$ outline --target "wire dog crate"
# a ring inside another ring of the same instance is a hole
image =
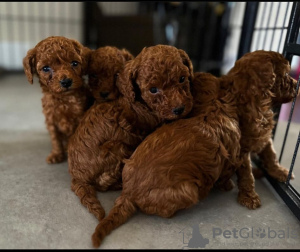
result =
[[[247,2],[244,16],[240,42],[237,59],[247,52],[262,49],[276,51],[282,53],[285,57],[292,64],[294,59],[300,56],[300,43],[299,38],[300,16],[300,2],[287,3],[284,9],[281,2],[277,3],[271,2]],[[297,156],[300,140],[300,123],[293,123],[296,106],[297,97],[295,97],[289,108],[287,123],[280,129],[284,131],[283,140],[278,144],[279,162],[282,164],[284,153],[287,147],[294,148],[292,156],[290,160],[289,174],[286,183],[277,182],[266,173],[265,174],[267,179],[298,219],[300,220],[300,201],[299,186],[297,190],[297,180],[294,184],[291,180],[291,173],[295,171],[295,177],[299,176],[299,171],[294,170],[295,166],[298,162]],[[274,108],[275,118],[277,123],[273,131],[273,140],[277,137],[279,122],[279,118],[283,106]],[[298,136],[294,133],[292,142],[296,144],[292,146],[290,140],[288,144],[288,138],[292,123],[294,128],[294,132],[298,129]],[[299,70],[294,73],[296,79],[298,79],[297,88],[299,90],[299,79],[300,81]],[[280,36],[278,44],[274,46],[274,35]],[[257,159],[252,160],[256,166],[261,167],[261,162]],[[280,10],[285,13],[280,23],[279,14]],[[273,21],[270,14],[272,11],[276,12],[276,17]],[[261,16],[267,17],[265,20]],[[283,41],[284,35],[286,39]],[[266,23],[262,24],[264,20]]]

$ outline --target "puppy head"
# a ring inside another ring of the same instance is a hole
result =
[[[29,82],[32,84],[34,73],[38,76],[40,84],[47,90],[57,93],[63,92],[81,87],[83,84],[82,76],[86,74],[90,52],[90,49],[81,45],[78,41],[59,36],[51,36],[41,41],[33,48],[28,51],[23,61],[24,70]]]
[[[181,118],[188,114],[191,110],[193,105],[193,99],[190,90],[190,82],[193,78],[193,68],[192,63],[187,54],[182,50],[172,46],[166,45],[157,45],[152,47],[144,48],[136,58],[128,62],[119,77],[117,84],[121,93],[131,102],[138,101],[147,105],[150,110],[154,111],[159,117],[167,120],[171,120]]]
[[[243,57],[236,61],[235,66],[229,71],[228,75],[233,75],[240,76],[234,81],[239,84],[235,86],[239,89],[243,90],[250,96],[256,96],[262,99],[269,99],[273,105],[289,102],[297,95],[296,93],[297,81],[289,75],[290,69],[289,62],[284,58],[282,54],[272,51],[257,50],[246,54]]]
[[[282,54],[281,54],[274,52],[270,52],[270,59],[273,65],[274,73],[276,77],[275,82],[271,90],[273,92],[274,96],[272,99],[273,104],[275,105],[289,102],[293,100],[293,98],[300,94],[299,93],[299,89],[297,94],[297,80],[290,76],[290,72],[291,68],[288,60],[285,59]]]
[[[118,76],[120,72],[123,68],[126,62],[134,58],[130,52],[125,49],[119,49],[115,47],[109,46],[105,46],[91,52],[90,57],[88,71],[87,71],[89,78],[89,86],[95,99],[99,102],[111,100],[116,99],[119,95],[119,91],[116,85],[116,81]]]

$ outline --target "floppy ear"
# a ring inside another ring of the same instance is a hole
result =
[[[256,62],[253,64],[257,66],[255,68],[251,66],[249,73],[249,77],[254,81],[257,92],[260,93],[259,91],[261,91],[265,92],[270,91],[273,87],[275,83],[276,75],[274,71],[274,67],[272,63],[269,61],[270,62],[258,63],[260,62]]]
[[[235,83],[234,90],[238,92],[243,91],[243,97],[249,97],[259,96],[262,100],[264,96],[266,99],[266,93],[271,98],[272,95],[271,90],[275,83],[276,75],[274,72],[274,66],[270,61],[260,62],[255,61],[241,58],[235,64],[233,68],[229,71],[228,75],[233,77]]]
[[[134,56],[126,49],[122,49],[121,51],[123,58],[124,56],[125,61],[128,61],[134,59]]]
[[[192,81],[194,77],[193,68],[192,62],[187,54],[184,50],[180,49],[178,49],[180,55],[183,61],[183,64],[187,66],[189,68],[190,76],[190,81]]]
[[[36,72],[35,63],[36,49],[34,48],[29,50],[28,50],[27,54],[24,58],[23,61],[23,65],[25,73],[29,82],[29,83],[33,84],[33,76]]]
[[[137,74],[137,68],[135,62],[131,60],[126,63],[125,66],[119,75],[116,84],[121,94],[125,97],[131,102],[135,102],[134,101],[136,97],[134,89],[134,85]]]

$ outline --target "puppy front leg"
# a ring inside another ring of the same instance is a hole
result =
[[[269,175],[274,178],[280,182],[284,182],[286,181],[288,176],[289,170],[279,164],[279,162],[277,159],[275,150],[273,146],[273,142],[270,138],[269,141],[265,147],[258,155],[260,158],[262,162],[264,167]],[[292,174],[291,178],[293,179],[294,175]]]
[[[247,207],[250,209],[255,209],[261,205],[261,203],[258,195],[255,191],[255,183],[254,178],[252,173],[252,169],[250,157],[250,153],[246,153],[242,155],[242,164],[238,168],[236,171],[237,177],[237,183],[239,191],[238,196],[238,202],[242,205]]]
[[[47,163],[51,164],[60,163],[64,161],[65,159],[65,154],[63,144],[63,140],[60,134],[54,125],[47,124],[47,128],[50,134],[52,147],[52,151],[51,152],[46,159]]]

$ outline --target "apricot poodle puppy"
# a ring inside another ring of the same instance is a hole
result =
[[[119,95],[118,87],[117,89],[116,84],[117,77],[120,72],[123,68],[126,62],[134,58],[132,54],[128,50],[124,49],[119,49],[113,46],[105,46],[91,51],[91,52],[87,74],[89,79],[88,83],[92,94],[96,102],[103,102],[119,98],[118,97]]]
[[[233,86],[232,84],[223,87],[224,91],[234,94],[238,108],[239,122],[241,133],[241,158],[243,161],[242,165],[237,169],[239,192],[238,201],[249,208],[254,209],[261,205],[259,197],[254,189],[254,181],[251,164],[250,153],[257,153],[269,175],[281,182],[286,181],[288,174],[288,170],[280,165],[277,159],[275,151],[273,147],[272,132],[274,125],[273,113],[272,109],[274,105],[290,102],[293,98],[297,96],[297,81],[289,75],[290,69],[290,64],[281,54],[273,51],[259,50],[246,54],[238,60],[228,74],[234,78]]]
[[[51,36],[41,41],[33,48],[28,51],[26,56],[23,60],[24,70],[29,82],[33,84],[33,76],[37,75],[43,93],[42,102],[43,112],[45,116],[46,125],[51,138],[52,150],[46,161],[50,164],[59,163],[64,161],[66,157],[66,150],[69,137],[73,134],[81,118],[90,105],[91,102],[87,87],[83,81],[83,77],[86,73],[90,50],[82,45],[78,41],[59,36]]]
[[[97,196],[96,191],[105,191],[111,189],[119,189],[123,186],[121,176],[125,158],[129,158],[132,153],[141,141],[157,127],[165,121],[170,121],[184,117],[191,111],[193,104],[193,99],[190,89],[190,82],[193,77],[193,69],[191,60],[185,52],[172,46],[158,45],[143,49],[135,58],[127,62],[116,80],[120,95],[118,99],[102,103],[96,103],[88,110],[71,139],[68,149],[69,172],[71,176],[71,188],[79,198],[82,204],[99,220],[105,217],[105,212]]]
[[[212,187],[216,184],[227,191],[232,188],[231,178],[235,171],[234,168],[239,165],[240,142],[240,134],[236,109],[233,97],[230,93],[220,96],[219,91],[221,81],[230,82],[228,77],[217,78],[207,73],[195,73],[193,84],[194,108],[189,118],[178,120],[162,126],[145,138],[132,155],[125,163],[123,170],[123,189],[121,195],[116,200],[114,206],[107,216],[98,224],[92,237],[94,247],[99,247],[104,237],[114,229],[128,220],[138,209],[147,214],[153,214],[168,218],[173,216],[178,210],[189,208],[208,195]]]

